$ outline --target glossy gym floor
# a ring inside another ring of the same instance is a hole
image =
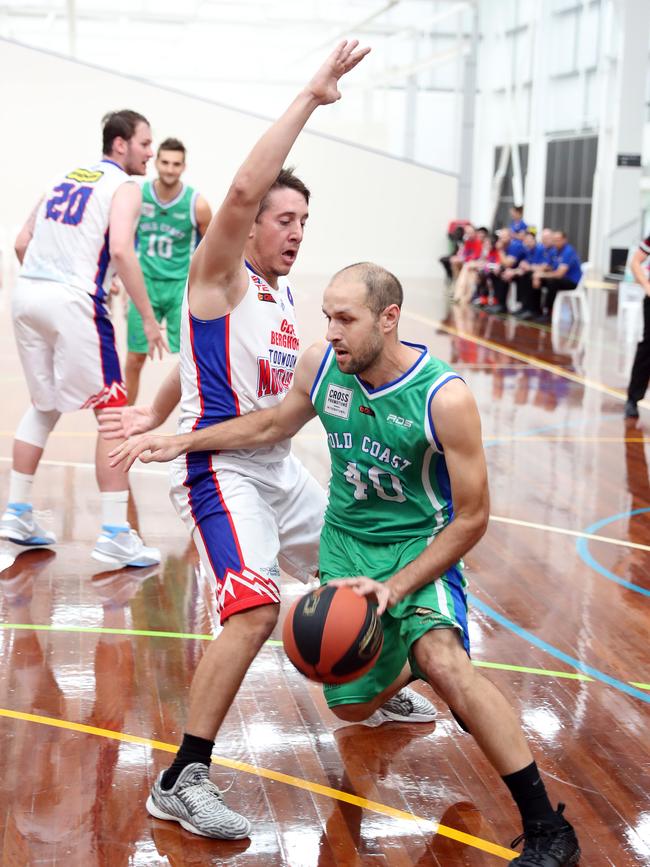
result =
[[[35,503],[61,542],[55,549],[26,552],[8,544],[0,545],[0,849],[5,867],[120,867],[130,865],[244,865],[304,867],[499,865],[516,856],[508,846],[519,831],[518,817],[504,787],[469,736],[461,733],[443,705],[435,725],[344,724],[328,713],[318,687],[302,678],[284,656],[278,633],[253,664],[216,744],[212,775],[233,806],[253,820],[251,840],[229,843],[200,838],[145,813],[147,790],[180,741],[189,686],[196,664],[217,626],[210,587],[200,578],[196,556],[168,500],[165,466],[136,466],[132,474],[132,520],[148,543],[160,546],[165,556],[160,568],[99,573],[89,553],[99,526],[99,502],[93,473],[94,423],[88,412],[63,417],[50,441],[35,486]],[[553,800],[563,801],[580,837],[586,867],[650,865],[648,604],[650,593],[650,486],[648,476],[650,406],[642,405],[640,422],[623,422],[625,376],[633,349],[617,334],[613,315],[582,330],[563,318],[559,331],[457,307],[441,314],[443,287],[408,286],[400,334],[454,365],[470,384],[481,410],[491,487],[491,526],[469,557],[473,659],[517,707]],[[0,292],[0,377],[4,397],[0,434],[0,493],[6,498],[13,431],[28,400],[11,333],[8,292]],[[324,281],[295,279],[304,346],[324,332],[319,300]],[[296,436],[294,450],[323,483],[328,479],[327,452],[318,421]],[[151,396],[173,359],[146,366],[141,400]],[[282,589],[285,607],[304,589],[289,578]],[[120,335],[124,329],[119,303],[114,311]]]

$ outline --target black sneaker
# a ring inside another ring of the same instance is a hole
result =
[[[534,823],[512,842],[511,847],[515,847],[524,840],[524,848],[521,855],[509,863],[523,867],[570,867],[579,863],[580,855],[579,844],[574,829],[568,821],[563,818],[564,804],[560,803],[557,812],[558,822],[552,825],[542,822]]]
[[[625,404],[624,411],[624,418],[639,418],[639,413],[636,402],[631,400],[627,400]]]

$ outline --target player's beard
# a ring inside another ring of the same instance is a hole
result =
[[[143,161],[143,158],[134,156],[129,149],[126,156],[124,168],[127,174],[131,176],[144,176],[146,173],[146,161]]]
[[[378,327],[376,327],[365,342],[355,351],[353,356],[350,352],[348,363],[344,372],[348,374],[357,374],[362,373],[373,365],[381,354],[383,347],[383,343],[381,333]]]

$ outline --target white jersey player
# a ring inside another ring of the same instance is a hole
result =
[[[172,500],[194,538],[206,570],[216,580],[221,619],[224,623],[232,614],[279,601],[279,566],[305,582],[316,573],[318,562],[318,545],[325,503],[325,492],[290,453],[289,441],[268,448],[193,454],[177,459],[172,470]],[[194,315],[186,297],[181,338],[181,375],[182,391],[180,432],[202,428],[245,413],[278,405],[291,385],[299,348],[293,299],[284,277],[265,270],[266,277],[248,261],[244,264],[245,285],[238,304],[222,317],[205,318]],[[309,193],[293,174],[283,171],[269,195],[269,219],[278,205],[293,216],[283,245],[295,256],[301,240]],[[251,259],[259,263],[259,252],[251,249]]]
[[[205,569],[216,579],[223,629],[206,650],[193,679],[185,736],[173,764],[157,779],[146,805],[155,817],[180,821],[183,827],[208,837],[237,838],[250,834],[250,822],[226,807],[220,794],[207,777],[215,737],[251,662],[276,625],[279,611],[279,565],[303,581],[315,573],[326,496],[323,490],[289,452],[286,441],[273,447],[254,451],[193,452],[176,459],[172,474],[172,499],[192,533]],[[185,326],[181,341],[182,403],[181,430],[197,429],[255,410],[271,409],[281,400],[292,382],[298,346],[291,291],[285,280],[298,254],[308,213],[309,190],[289,171],[280,169],[295,139],[315,108],[339,99],[337,81],[368,53],[343,42],[280,119],[260,139],[239,170],[192,261],[188,283]],[[170,376],[152,409],[142,413],[153,424],[174,402],[174,382]],[[136,407],[123,412],[132,421],[138,420]],[[408,710],[399,718],[414,721]],[[426,702],[431,720],[436,711]]]
[[[165,345],[148,299],[134,247],[135,228],[140,209],[141,193],[131,176],[144,174],[151,155],[151,128],[144,117],[130,110],[108,114],[103,125],[103,160],[95,165],[74,168],[53,181],[17,238],[16,251],[23,265],[12,298],[12,315],[19,354],[32,402],[16,430],[8,506],[0,521],[0,537],[28,547],[55,544],[55,535],[40,528],[34,519],[31,501],[32,482],[48,437],[63,412],[125,405],[126,397],[113,329],[105,302],[113,274],[117,271],[144,319],[151,354]],[[103,525],[92,556],[114,568],[129,565],[149,565],[160,560],[158,550],[146,548],[127,522],[128,480],[108,464],[109,443],[100,435],[97,442],[96,469],[102,500]]]

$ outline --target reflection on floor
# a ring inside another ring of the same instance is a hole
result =
[[[190,678],[210,637],[218,629],[212,591],[203,577],[194,550],[168,502],[165,467],[139,467],[132,473],[132,520],[147,541],[165,552],[161,568],[98,574],[88,554],[100,519],[94,480],[92,418],[80,413],[63,418],[49,445],[35,487],[36,504],[61,541],[56,550],[23,552],[9,544],[0,545],[0,725],[3,732],[0,847],[6,865],[248,864],[298,867],[354,865],[487,865],[502,862],[510,841],[518,832],[518,820],[500,782],[468,735],[462,734],[443,706],[437,723],[416,727],[393,723],[343,724],[328,713],[319,688],[301,678],[285,659],[276,633],[254,664],[219,736],[212,777],[253,823],[252,839],[235,843],[204,840],[148,816],[143,806],[150,784],[182,736]],[[647,796],[649,671],[647,666],[648,600],[650,593],[650,493],[646,452],[650,415],[644,407],[639,423],[625,424],[622,413],[627,347],[618,345],[612,318],[595,334],[563,322],[560,331],[455,307],[438,327],[443,288],[433,285],[408,287],[401,334],[451,363],[472,387],[482,415],[495,521],[467,561],[476,606],[471,623],[473,656],[518,709],[553,798],[564,802],[581,835],[585,864],[640,865],[650,863],[650,807]],[[4,404],[0,451],[0,493],[7,490],[11,435],[28,401],[3,304],[0,316]],[[319,423],[312,423],[296,437],[295,451],[324,484],[328,477],[327,456]],[[307,280],[298,304],[307,344],[323,332],[318,296],[323,280]],[[174,360],[146,367],[142,393],[151,395]],[[287,606],[304,588],[288,578],[282,591]],[[596,675],[579,676],[562,655],[588,666]]]

